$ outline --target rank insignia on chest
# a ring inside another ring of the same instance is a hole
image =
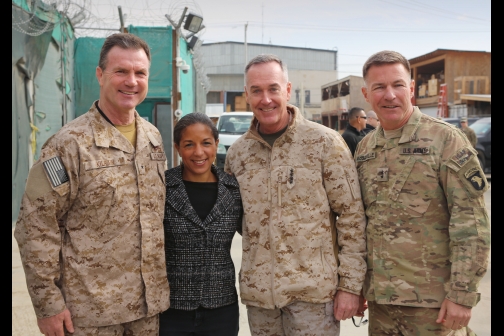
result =
[[[478,167],[474,167],[470,169],[464,174],[465,177],[471,184],[476,190],[481,190],[485,188],[486,183],[484,178],[482,178],[482,173],[480,168]]]
[[[384,167],[386,168],[381,167],[383,168],[377,168],[377,181],[381,181],[380,182],[384,181],[388,181],[388,168]]]

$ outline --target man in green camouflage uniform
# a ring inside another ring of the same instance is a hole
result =
[[[160,133],[154,126],[139,116],[134,108],[144,100],[147,93],[150,61],[150,51],[146,42],[131,34],[114,34],[105,40],[96,72],[100,87],[100,99],[92,104],[88,112],[65,125],[43,145],[40,157],[30,170],[14,235],[18,243],[29,293],[32,300],[39,328],[44,335],[58,336],[69,335],[107,335],[158,336],[158,314],[169,307],[169,291],[165,263],[163,223],[165,193],[164,176],[166,161]]]
[[[244,209],[243,250],[240,278],[240,294],[242,303],[247,305],[249,325],[252,335],[339,335],[339,321],[356,315],[366,267],[365,258],[365,217],[355,165],[348,147],[339,133],[322,125],[306,120],[295,106],[288,104],[291,88],[285,64],[275,55],[259,55],[251,60],[245,69],[246,81],[246,97],[255,115],[249,130],[230,147],[226,157],[225,170],[235,175],[239,183]]]
[[[473,147],[476,148],[477,141],[477,137],[473,129],[468,126],[468,122],[467,117],[462,117],[460,120],[461,128],[464,133]]]
[[[414,88],[409,62],[397,52],[383,51],[370,56],[363,68],[364,86],[362,90],[365,97],[379,117],[380,125],[374,132],[359,143],[355,156],[368,222],[367,228],[368,270],[363,289],[364,296],[369,302],[369,335],[464,335],[473,333],[468,327],[472,309],[479,302],[478,284],[486,272],[490,247],[489,220],[485,207],[483,195],[489,187],[474,149],[460,129],[424,114],[411,104]]]

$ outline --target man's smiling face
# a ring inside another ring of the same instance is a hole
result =
[[[362,91],[367,102],[371,104],[372,108],[378,116],[382,127],[387,130],[397,129],[403,125],[405,121],[411,114],[413,110],[411,99],[414,93],[414,81],[410,79],[410,75],[403,65],[399,63],[376,65],[371,66],[368,71],[365,80],[365,86]]]
[[[115,46],[108,52],[105,70],[97,66],[96,75],[100,85],[100,107],[109,113],[117,115],[131,112],[138,105],[145,99],[148,90],[149,62],[147,55],[143,49],[125,49]]]
[[[281,65],[273,61],[265,63],[255,64],[248,69],[246,77],[246,86],[245,88],[247,101],[260,124],[260,131],[269,134],[275,133],[281,130],[287,125],[289,118],[287,110],[287,104],[290,98],[291,92],[291,83],[287,81],[286,77],[282,70]]]

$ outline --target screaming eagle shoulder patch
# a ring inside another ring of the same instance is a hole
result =
[[[464,173],[465,180],[466,179],[474,188],[474,189],[479,191],[484,189],[486,185],[486,179],[481,176],[482,172],[480,168],[481,167],[473,167],[469,169]]]

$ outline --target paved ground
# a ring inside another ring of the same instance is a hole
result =
[[[29,296],[28,296],[24,274],[21,264],[17,244],[12,236],[12,336],[37,336],[41,335],[36,324],[36,320]],[[477,307],[473,309],[470,326],[475,331],[478,336],[491,336],[491,330],[491,259],[490,260],[488,271],[480,284],[481,300]],[[353,325],[351,320],[346,320],[341,323],[341,335],[364,336],[368,335],[366,326],[357,328]],[[236,233],[231,250],[237,273],[241,264],[241,237]],[[239,336],[250,336],[246,314],[246,307],[240,304],[240,327]],[[491,218],[491,195],[489,190],[485,195],[486,207]]]

